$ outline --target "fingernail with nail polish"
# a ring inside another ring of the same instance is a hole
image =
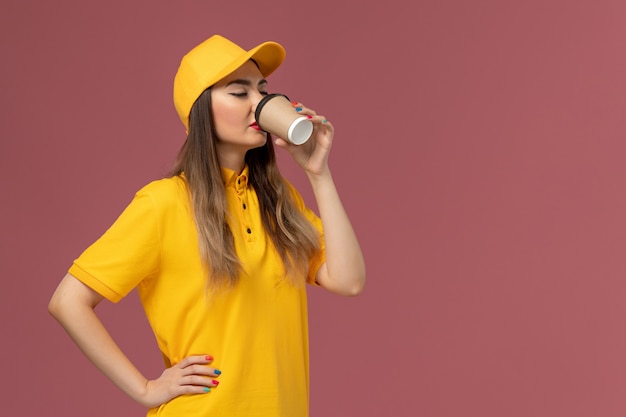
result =
[[[215,380],[212,380],[212,382],[215,386],[219,385],[219,381]]]
[[[212,361],[214,358],[212,356],[208,355],[206,357],[207,362],[208,361]]]
[[[210,392],[210,388],[208,387],[204,387],[203,389],[205,393]]]
[[[298,112],[302,111],[302,108],[301,107],[297,107],[294,109]]]
[[[216,375],[220,375],[221,373],[221,371],[217,369],[215,369],[214,372]]]

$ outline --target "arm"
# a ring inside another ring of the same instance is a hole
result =
[[[287,149],[292,155],[296,161],[305,171],[311,184],[315,196],[323,226],[326,251],[326,261],[320,268],[317,273],[316,279],[319,284],[330,291],[343,295],[357,295],[363,290],[365,283],[365,264],[358,240],[337,191],[328,164],[328,158],[334,134],[334,127],[325,118],[298,103],[301,113],[309,116],[314,125],[313,135],[305,144],[298,146],[289,143],[281,139],[276,139],[277,146]]]
[[[365,281],[365,265],[360,246],[347,214],[344,209],[331,175],[330,170],[326,173],[318,176],[309,176],[318,206],[324,230],[324,237],[326,249],[326,261],[318,270],[316,280],[321,286],[333,292],[343,295],[357,295],[364,289]]]
[[[103,297],[68,273],[57,288],[50,301],[48,308],[50,313],[64,328],[79,348],[94,365],[117,386],[134,400],[147,407],[155,407],[181,394],[204,393],[206,388],[216,386],[211,377],[216,377],[213,369],[205,366],[212,361],[208,356],[192,356],[165,370],[158,379],[149,380],[143,376],[118,347],[94,311],[95,307],[102,301]]]

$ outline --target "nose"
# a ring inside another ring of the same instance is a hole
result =
[[[263,99],[264,95],[263,95],[259,92],[256,92],[252,93],[250,97],[251,97],[252,111],[254,112],[256,109],[260,101]]]

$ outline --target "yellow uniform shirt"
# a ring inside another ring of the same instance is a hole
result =
[[[146,314],[167,367],[190,355],[211,354],[215,359],[212,365],[221,371],[219,386],[204,394],[181,396],[148,412],[148,416],[230,416],[299,417],[308,415],[309,365],[306,287],[297,288],[285,281],[282,263],[262,226],[257,196],[253,188],[248,186],[247,166],[241,175],[223,169],[230,215],[229,223],[234,235],[236,251],[243,265],[244,271],[235,290],[207,297],[206,282],[198,252],[197,235],[184,179],[178,176],[152,182],[139,191],[131,203],[106,233],[82,253],[69,270],[71,274],[111,301],[116,302],[136,287]],[[321,233],[321,221],[313,212],[306,208],[300,196],[295,193],[299,207]],[[308,282],[313,282],[317,270],[324,260],[324,249],[311,261]]]

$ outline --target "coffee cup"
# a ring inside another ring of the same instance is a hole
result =
[[[296,145],[300,145],[306,142],[311,136],[313,129],[313,124],[307,117],[300,114],[296,111],[288,97],[282,94],[270,94],[262,98],[258,104],[255,113],[255,118],[257,123],[261,130],[275,135]]]

